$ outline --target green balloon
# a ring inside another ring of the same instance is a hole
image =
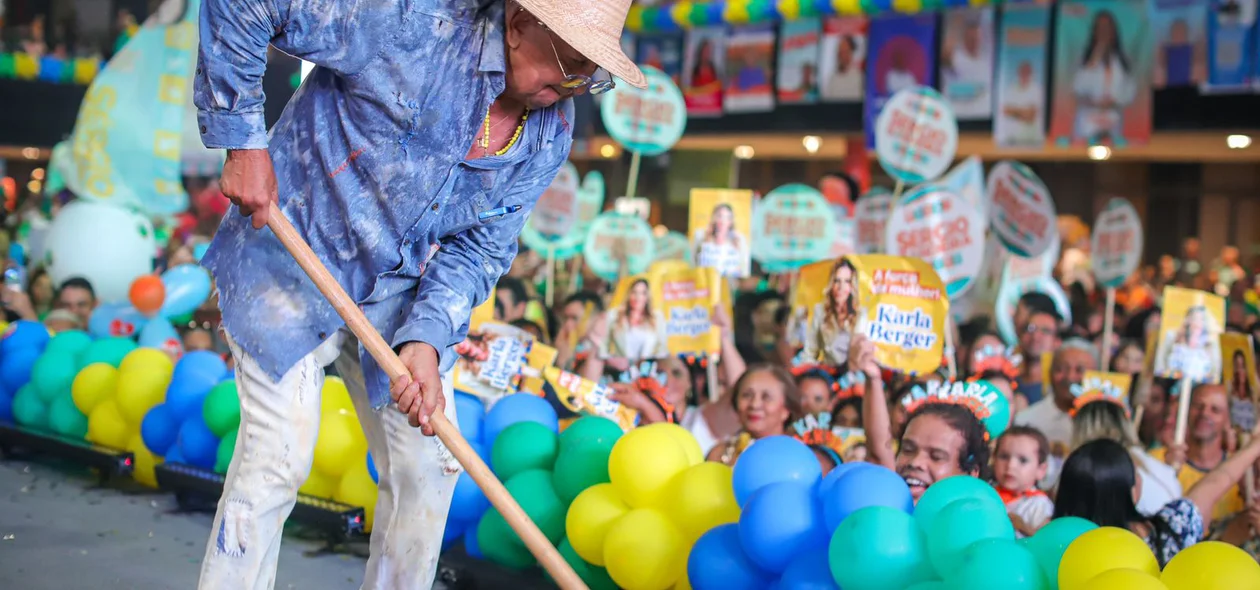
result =
[[[74,354],[54,351],[50,353],[46,352],[39,357],[33,367],[31,375],[31,383],[38,392],[45,404],[50,404],[59,396],[68,393],[78,369]]]
[[[590,590],[618,590],[618,587],[604,568],[586,562],[576,553],[566,537],[558,547],[558,552],[573,569]],[[552,579],[548,574],[548,580]]]
[[[48,429],[48,418],[49,410],[48,405],[41,397],[38,391],[32,385],[28,384],[20,387],[13,399],[12,412],[15,420],[18,424],[28,428],[46,430]]]
[[[511,495],[554,546],[565,536],[565,527],[567,506],[557,495],[551,482],[551,472],[539,469],[522,472],[507,480],[504,485]],[[522,547],[526,546],[513,531],[512,538]]]
[[[65,437],[76,439],[84,439],[88,430],[88,418],[80,412],[74,403],[72,396],[68,394],[63,394],[56,397],[49,406],[48,415],[49,428],[54,432]]]
[[[935,578],[928,557],[927,546],[913,518],[899,509],[881,506],[870,506],[855,511],[842,521],[831,538],[828,555],[830,570],[838,585],[846,590],[880,590],[888,588],[901,588]]]
[[[492,508],[484,514],[477,526],[477,537],[478,545],[483,555],[490,561],[508,567],[516,569],[526,569],[536,564],[535,559],[528,549],[524,546],[498,511]]]
[[[220,474],[226,474],[231,462],[238,436],[237,431],[233,430],[221,439],[218,446],[214,471]]]
[[[98,362],[106,363],[116,368],[120,366],[123,358],[137,347],[136,343],[127,338],[116,337],[97,340],[91,343],[83,352],[79,359],[79,368]]]
[[[44,351],[45,355],[55,352],[71,354],[75,359],[76,363],[76,368],[78,359],[82,354],[92,343],[92,337],[85,332],[78,330],[67,330],[59,333],[52,337]]]
[[[612,443],[605,445],[575,446],[563,447],[556,460],[552,477],[552,482],[557,494],[566,504],[570,504],[583,491],[598,484],[610,482],[608,463],[612,447]]]
[[[967,590],[987,588],[1001,588],[1005,590],[1050,590],[1046,578],[1032,553],[1022,545],[1008,539],[987,539],[972,544],[962,551],[959,560],[952,564],[946,576],[948,590]]]
[[[240,407],[236,384],[235,380],[228,380],[220,383],[213,388],[206,397],[203,403],[203,418],[208,427],[217,437],[224,438],[230,433],[234,435],[240,423]]]
[[[169,317],[168,319],[171,324],[176,327],[179,328],[187,327],[194,319],[194,312],[190,312],[188,313]]]
[[[930,533],[933,522],[938,513],[946,506],[957,500],[970,498],[984,500],[1005,514],[1005,506],[995,489],[984,481],[974,477],[962,475],[947,478],[937,482],[927,489],[915,505],[914,518],[925,535]]]
[[[12,78],[16,77],[15,57],[13,53],[0,52],[0,78]]]
[[[966,548],[975,543],[988,539],[1000,539],[1014,542],[1015,530],[1004,507],[996,508],[984,499],[964,498],[954,502],[939,511],[926,535],[929,558],[938,573],[943,576],[957,566]]]
[[[1062,517],[1051,520],[1032,536],[1022,540],[1026,548],[1033,554],[1046,577],[1050,588],[1058,588],[1058,571],[1061,560],[1068,546],[1084,533],[1099,528],[1094,522],[1078,517]]]
[[[937,580],[927,581],[918,583],[905,588],[905,590],[950,590],[948,586],[943,581]]]
[[[531,470],[551,470],[554,465],[558,448],[558,436],[547,427],[534,422],[518,422],[503,430],[496,438],[492,445],[491,463],[494,471],[500,479],[506,481],[518,474]]]
[[[606,418],[595,416],[585,416],[571,423],[560,435],[560,444],[561,450],[570,447],[596,444],[610,448],[624,433],[618,424]]]

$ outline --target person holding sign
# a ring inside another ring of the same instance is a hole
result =
[[[830,280],[824,292],[824,301],[815,306],[802,353],[805,361],[815,361],[834,367],[843,367],[848,359],[851,338],[860,316],[859,293],[856,269],[846,257],[836,262],[830,275]]]
[[[668,355],[665,317],[653,308],[650,284],[645,278],[634,279],[627,291],[625,305],[606,313],[603,321],[608,336],[600,340],[604,345],[600,352],[602,357],[624,359],[627,364],[645,360],[661,358]],[[626,370],[618,363],[610,363],[616,370]]]
[[[1229,427],[1229,396],[1224,386],[1213,384],[1201,384],[1191,391],[1187,438],[1184,444],[1173,444],[1152,452],[1152,456],[1176,468],[1176,476],[1183,488],[1189,489],[1227,459],[1230,451],[1232,433]],[[1243,511],[1246,505],[1238,487],[1234,486],[1228,490],[1207,515],[1211,522],[1221,522]]]
[[[1167,330],[1161,337],[1161,343],[1156,358],[1156,374],[1176,375],[1195,383],[1214,380],[1221,373],[1221,358],[1219,346],[1220,327],[1204,305],[1194,305],[1185,311],[1183,320],[1179,328]]]

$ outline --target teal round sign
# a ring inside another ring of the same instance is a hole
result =
[[[686,110],[683,95],[671,78],[655,67],[649,66],[640,66],[646,78],[646,89],[639,89],[626,84],[619,84],[601,100],[601,115],[605,128],[610,136],[627,150],[646,156],[655,156],[666,152],[674,146],[683,134],[686,124]]]
[[[829,204],[820,192],[809,186],[801,184],[788,184],[772,190],[754,207],[752,250],[753,256],[764,268],[791,269],[829,258],[835,231],[834,215]]]
[[[623,275],[632,275],[645,272],[655,259],[655,239],[651,228],[647,222],[637,216],[608,212],[597,217],[591,225],[586,236],[583,253],[586,264],[598,277],[614,282]]]

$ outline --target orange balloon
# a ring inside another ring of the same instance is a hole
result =
[[[133,306],[140,312],[147,315],[155,313],[161,308],[165,298],[165,289],[160,277],[153,275],[146,275],[138,278],[132,283],[129,292],[129,299]]]

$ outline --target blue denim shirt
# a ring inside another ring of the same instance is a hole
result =
[[[195,95],[202,141],[210,148],[269,148],[279,185],[279,205],[333,275],[393,347],[418,340],[439,349],[444,372],[456,361],[451,347],[464,338],[471,309],[484,300],[517,253],[516,238],[535,203],[568,156],[571,144],[572,100],[530,114],[520,139],[504,155],[465,160],[491,102],[505,89],[503,1],[479,4],[474,0],[205,0],[202,7]],[[234,207],[224,219],[202,263],[215,274],[224,326],[239,346],[277,381],[296,362],[345,325],[267,227],[256,232]],[[317,65],[293,97],[268,138],[263,121],[262,77],[268,44]],[[377,408],[389,402],[388,378],[361,348],[360,353],[371,403]],[[518,212],[482,220],[478,213],[519,204]]]

